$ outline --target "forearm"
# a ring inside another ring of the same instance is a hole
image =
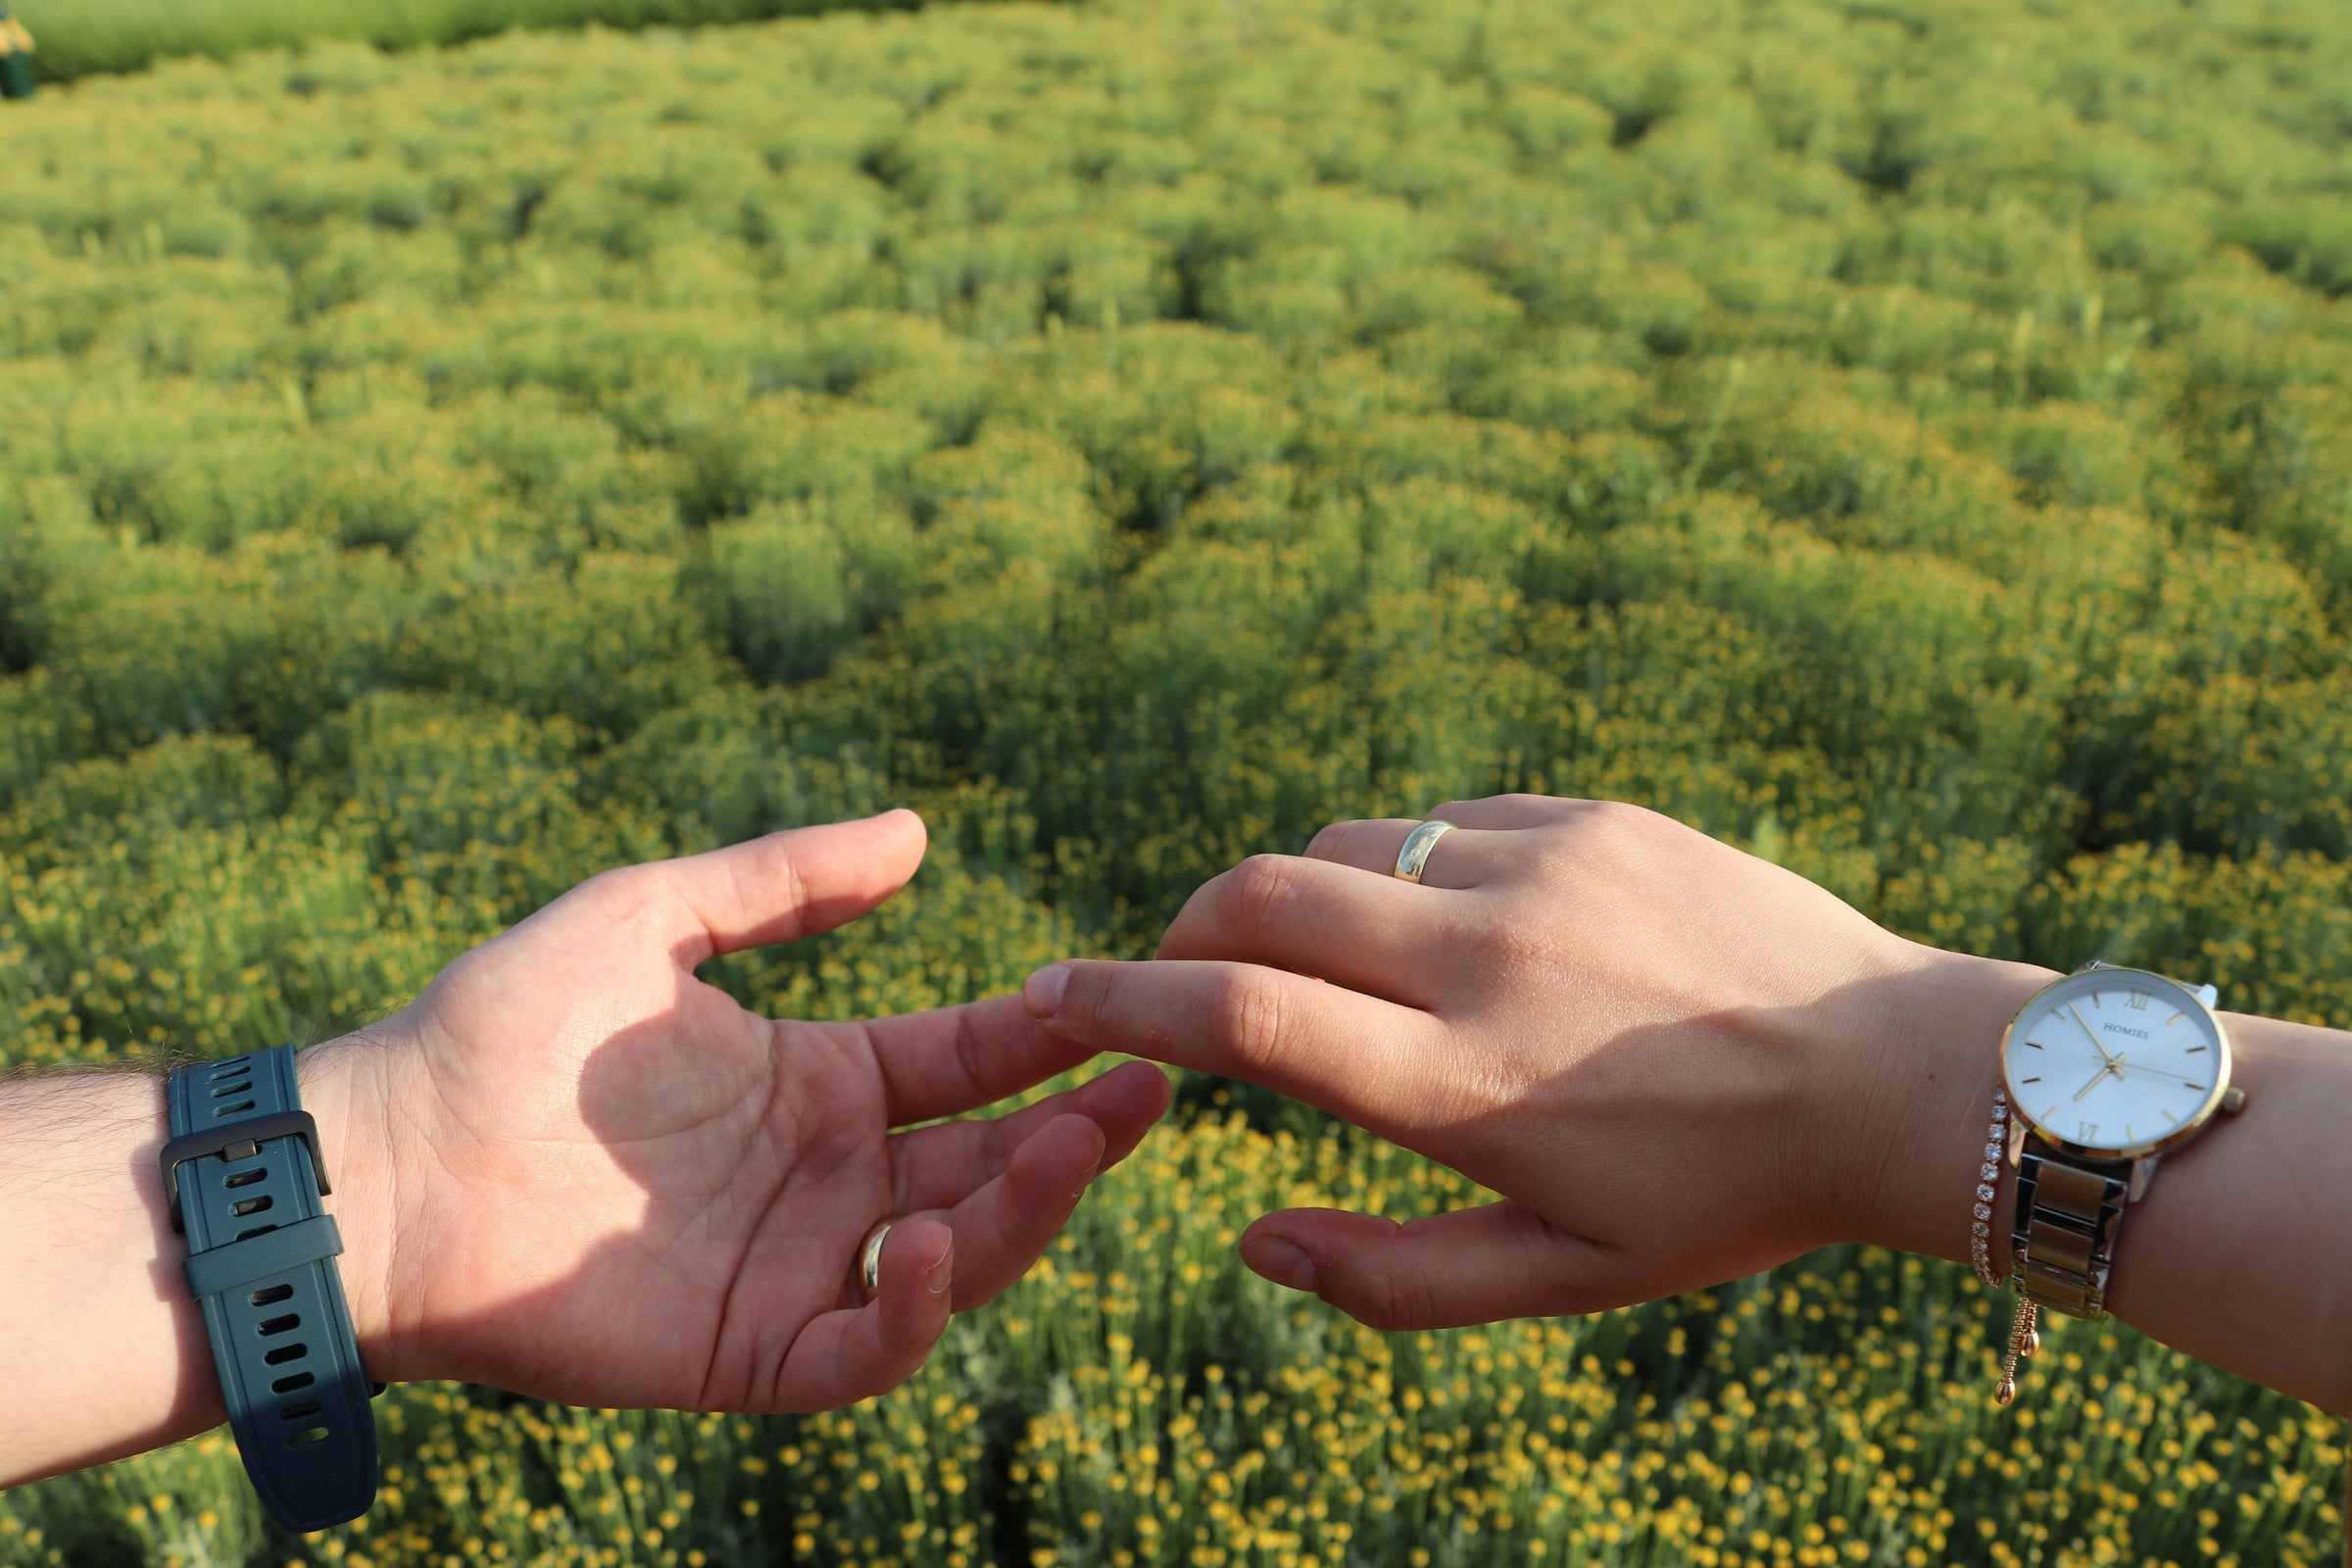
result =
[[[2125,1212],[2107,1299],[2116,1316],[2151,1337],[2218,1366],[2339,1413],[2352,1414],[2352,1141],[2341,1133],[2341,1108],[2352,1103],[2352,1035],[2242,1014],[2224,1014],[2234,1054],[2232,1081],[2247,1092],[2243,1113],[2219,1119],[2187,1147],[2166,1156],[2143,1197]],[[1915,977],[1909,1020],[1881,1048],[1913,1055],[1910,1102],[1887,1112],[1904,1129],[1865,1221],[1865,1239],[1957,1260],[1968,1257],[1970,1196],[1981,1164],[2002,1031],[2023,1002],[2055,975],[2030,966],[1939,956]],[[2004,1168],[1993,1225],[1995,1254],[2004,1267],[2016,1177]]]
[[[0,1387],[8,1391],[0,1429],[0,1488],[135,1453],[208,1430],[223,1421],[223,1406],[201,1315],[181,1273],[186,1245],[170,1224],[158,1159],[168,1129],[162,1075],[128,1070],[29,1079],[0,1085],[0,1252],[8,1288],[0,1294]],[[347,1252],[340,1262],[365,1355],[382,1314],[373,1226],[352,1221],[378,1184],[375,1149],[348,1133],[362,1053],[337,1046],[306,1052],[299,1066],[304,1104],[316,1120],[336,1193],[326,1204],[340,1214]]]

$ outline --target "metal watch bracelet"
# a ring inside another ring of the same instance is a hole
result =
[[[2012,1227],[2011,1272],[2019,1294],[2040,1307],[2090,1321],[2105,1316],[2105,1294],[2116,1240],[2130,1194],[2132,1162],[2095,1162],[2055,1154],[2029,1133],[2018,1154],[2016,1201]]]

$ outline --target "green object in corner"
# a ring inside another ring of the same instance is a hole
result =
[[[31,35],[12,18],[7,7],[0,4],[0,98],[11,99],[30,98],[35,93],[36,81],[31,57],[34,45]]]

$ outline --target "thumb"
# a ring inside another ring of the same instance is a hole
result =
[[[608,914],[614,906],[663,931],[681,962],[690,968],[708,957],[750,948],[790,942],[842,925],[870,911],[906,884],[919,866],[927,844],[924,824],[912,810],[898,809],[861,819],[788,830],[689,857],[626,867],[599,875],[574,892]]]
[[[1290,1288],[1310,1292],[1370,1327],[1394,1332],[1455,1327],[1512,1318],[1591,1312],[1610,1304],[1605,1288],[1614,1250],[1604,1244],[1565,1232],[1523,1204],[1508,1200],[1397,1224],[1377,1216],[1333,1209],[1290,1209],[1265,1216],[1250,1226],[1239,1245],[1243,1259],[1253,1271]]]

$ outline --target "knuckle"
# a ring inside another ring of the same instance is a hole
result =
[[[1576,817],[1586,831],[1630,838],[1647,833],[1666,820],[1653,810],[1627,802],[1612,800],[1597,800],[1586,803]]]
[[[804,869],[791,850],[779,845],[771,853],[769,866],[761,868],[771,872],[775,886],[781,892],[781,903],[773,894],[764,894],[759,885],[745,885],[745,867],[735,867],[736,898],[741,907],[757,908],[767,903],[803,914],[813,902]]]
[[[1000,1117],[980,1123],[986,1129],[982,1135],[978,1168],[992,1174],[1003,1173],[1016,1148],[1014,1137],[1004,1118]]]
[[[983,1094],[990,1078],[984,1048],[969,1008],[957,1012],[954,1044],[956,1066],[968,1091],[973,1094]]]
[[[1490,798],[1493,803],[1528,810],[1557,809],[1558,798],[1528,792],[1520,791],[1505,793]]]
[[[1442,1326],[1428,1276],[1418,1269],[1382,1266],[1343,1269],[1323,1298],[1368,1326],[1390,1332],[1413,1332]]]
[[[1572,933],[1541,920],[1500,920],[1482,934],[1482,967],[1487,973],[1513,986],[1521,985],[1529,975],[1550,972],[1566,956]]]
[[[1179,958],[1196,956],[1203,946],[1213,943],[1215,932],[1222,919],[1220,911],[1224,877],[1223,873],[1193,891],[1162,935],[1154,956],[1160,958]]]
[[[632,864],[612,867],[595,873],[579,884],[578,890],[583,896],[606,902],[615,902],[632,896],[634,891],[643,888],[645,866]]]
[[[1114,983],[1114,973],[1100,965],[1082,961],[1069,963],[1062,994],[1053,1012],[1054,1023],[1064,1026],[1088,1026],[1101,1024],[1112,1001],[1107,994]]]
[[[1297,889],[1297,875],[1290,862],[1280,856],[1256,855],[1246,859],[1230,872],[1222,897],[1222,911],[1229,925],[1244,935],[1268,931],[1281,919]]]
[[[1167,995],[1148,973],[1155,966],[1136,966],[1077,959],[1071,962],[1063,993],[1048,1026],[1053,1037],[1086,1050],[1118,1049],[1148,1054],[1165,1054],[1183,1032],[1170,1026],[1164,1002]]]
[[[1357,821],[1344,820],[1330,823],[1318,830],[1308,844],[1305,853],[1308,858],[1327,860],[1344,860],[1348,848],[1363,825]]]
[[[630,924],[643,917],[662,899],[666,885],[654,865],[638,864],[609,868],[584,880],[574,893],[612,923]]]
[[[1556,869],[1568,870],[1628,861],[1648,852],[1660,828],[1672,826],[1670,818],[1628,802],[1579,801],[1572,809],[1542,833],[1536,855]]]
[[[1496,1115],[1517,1105],[1523,1098],[1523,1091],[1510,1063],[1474,1052],[1464,1054],[1451,1070],[1439,1074],[1424,1087],[1427,1114],[1433,1118],[1433,1125],[1451,1127],[1473,1127],[1491,1122]]]
[[[1212,1030],[1233,1056],[1245,1066],[1262,1069],[1278,1064],[1284,1054],[1288,1024],[1281,983],[1270,973],[1244,971],[1226,978],[1212,999]]]

